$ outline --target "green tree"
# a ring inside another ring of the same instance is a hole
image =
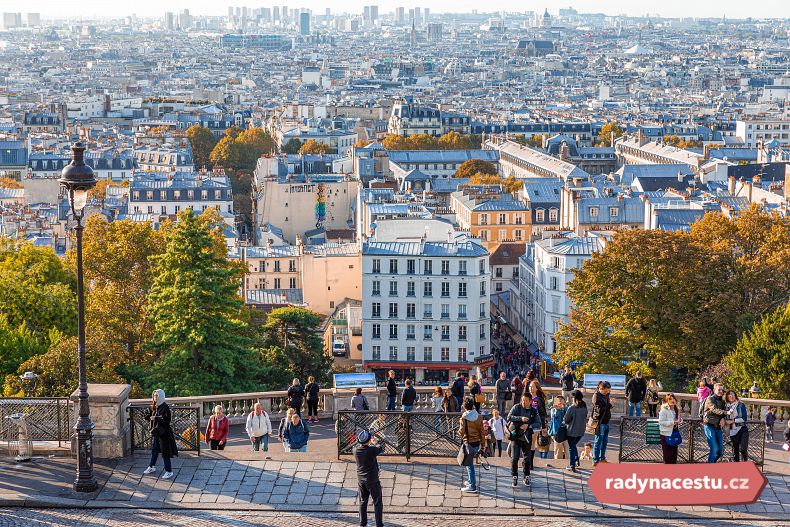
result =
[[[181,395],[228,393],[253,390],[257,387],[260,371],[260,356],[252,351],[249,340],[243,335],[246,326],[240,316],[243,300],[237,295],[243,269],[227,260],[217,214],[198,217],[190,209],[179,213],[178,221],[169,232],[164,253],[151,257],[153,281],[148,298],[148,314],[154,329],[150,345],[161,358],[154,363],[148,382],[149,386],[163,387],[171,393]]]
[[[325,154],[329,150],[329,146],[325,144],[312,139],[311,139],[304,142],[301,146],[299,150],[299,154],[303,155],[308,154]]]
[[[598,135],[598,142],[600,146],[606,147],[610,147],[613,145],[612,140],[612,134],[614,135],[614,139],[621,137],[623,134],[623,129],[616,122],[612,121],[605,124],[602,128]]]
[[[242,150],[240,146],[236,141],[232,135],[224,135],[212,150],[209,158],[211,163],[222,167],[231,171],[235,171],[241,166],[242,158]]]
[[[48,345],[48,340],[38,337],[31,332],[24,323],[17,327],[9,326],[6,316],[0,316],[0,376],[15,373],[21,364],[36,355],[46,352]]]
[[[191,145],[194,164],[198,169],[210,164],[210,155],[217,142],[213,134],[208,128],[198,125],[194,125],[186,130],[186,136]]]
[[[747,333],[741,339],[734,350],[725,357],[725,363],[731,371],[728,381],[735,387],[748,388],[756,381],[761,390],[763,397],[774,399],[790,399],[790,305],[786,305],[767,315]]]
[[[479,159],[470,159],[461,164],[456,171],[453,177],[458,178],[470,178],[477,174],[498,175],[497,167],[493,163]]]
[[[295,138],[291,138],[282,148],[282,153],[289,154],[293,155],[298,154],[302,146],[302,142]]]
[[[283,367],[287,373],[282,378],[288,380],[292,376],[303,380],[309,375],[313,375],[321,382],[328,380],[328,375],[331,368],[332,358],[325,351],[319,330],[322,319],[321,315],[308,309],[297,307],[284,307],[272,310],[269,314],[264,325],[264,329],[266,333],[266,354],[269,360],[277,360]]]
[[[265,154],[271,154],[277,151],[274,141],[268,132],[259,128],[251,128],[242,132],[237,136],[235,141],[239,150],[239,166],[246,170],[254,170],[256,166],[258,158]]]

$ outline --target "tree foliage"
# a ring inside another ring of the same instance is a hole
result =
[[[486,175],[498,175],[498,171],[496,165],[487,161],[479,159],[469,159],[461,164],[456,171],[453,177],[458,178],[470,178],[475,175],[479,174]]]
[[[309,154],[324,154],[329,151],[329,147],[326,143],[319,142],[313,139],[311,139],[304,142],[301,146],[298,153],[302,155]]]
[[[426,134],[418,134],[407,137],[403,137],[393,134],[388,135],[381,141],[384,148],[388,150],[463,150],[480,148],[481,140],[481,136],[464,135],[454,131],[451,131],[439,137]]]
[[[612,121],[604,124],[598,135],[598,140],[599,146],[608,147],[613,146],[612,139],[612,134],[614,134],[614,138],[617,139],[623,135],[623,129],[616,122]]]
[[[46,352],[50,340],[38,337],[23,323],[16,327],[9,325],[6,316],[0,316],[0,376],[16,373],[20,365],[32,357],[39,354]],[[53,329],[53,335],[60,335],[58,331]]]
[[[267,335],[265,339],[267,362],[274,361],[282,365],[285,371],[283,380],[293,376],[303,380],[309,375],[313,375],[320,381],[327,381],[333,358],[325,352],[319,329],[322,319],[321,315],[308,309],[297,307],[284,307],[272,310],[267,317],[264,327]]]
[[[4,177],[0,177],[0,188],[4,188],[19,189],[23,188],[23,184],[15,179],[3,176]]]
[[[439,137],[437,144],[438,148],[442,150],[466,150],[474,148],[472,142],[469,136],[462,135],[455,131],[451,131]]]
[[[523,188],[523,181],[513,176],[506,178],[502,178],[501,176],[481,173],[476,173],[469,179],[469,183],[475,185],[501,185],[506,192],[511,193],[517,192]]]
[[[674,135],[664,135],[662,139],[664,143],[674,147],[682,149],[691,148],[698,148],[702,146],[702,142],[698,140],[688,140],[682,139],[678,136],[673,134]]]
[[[258,160],[262,155],[276,153],[276,147],[274,141],[269,133],[262,129],[258,128],[251,128],[240,133],[236,138],[236,142],[239,148],[240,162],[239,167],[234,167],[249,170],[254,170]]]
[[[300,149],[301,149],[302,143],[299,139],[291,138],[286,144],[282,146],[282,153],[294,155],[299,153]]]
[[[194,164],[198,169],[210,165],[210,156],[217,142],[213,134],[208,128],[198,125],[194,125],[186,130],[186,136],[190,143],[192,150]]]
[[[212,150],[209,159],[213,165],[221,166],[232,171],[240,166],[242,156],[240,146],[231,135],[224,135]]]

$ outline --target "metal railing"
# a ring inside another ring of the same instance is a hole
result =
[[[619,462],[663,463],[663,456],[661,444],[647,444],[647,435],[648,417],[622,417],[620,423]],[[705,463],[709,453],[709,449],[703,426],[699,419],[684,419],[678,427],[683,440],[678,449],[678,463]],[[757,421],[748,421],[747,426],[749,431],[748,458],[761,468],[764,464],[765,434],[765,423]],[[724,454],[718,462],[728,462],[734,459],[732,444],[725,429],[723,438],[724,448]]]
[[[171,416],[171,428],[174,433],[178,451],[195,451],[200,453],[201,438],[200,408],[193,406],[170,406]],[[152,445],[152,438],[149,431],[148,422],[144,415],[149,406],[136,404],[128,406],[127,410],[129,414],[131,442],[131,449],[132,453],[136,450],[150,450]]]
[[[461,413],[423,412],[368,411],[339,411],[337,423],[337,439],[338,457],[352,454],[358,434],[363,430],[370,431],[385,448],[383,455],[413,457],[454,457],[460,448],[461,438],[457,431]]]
[[[32,441],[57,441],[60,448],[64,442],[70,441],[73,423],[72,415],[69,409],[69,398],[16,397],[0,398],[0,441],[14,439],[17,433],[17,427],[6,417],[19,413],[27,414],[27,421]]]

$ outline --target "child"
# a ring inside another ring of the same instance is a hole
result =
[[[481,450],[486,457],[493,454],[493,448],[495,443],[495,439],[489,421],[484,419],[483,422],[483,427],[482,431],[483,439],[480,446]]]
[[[767,410],[765,415],[766,437],[766,442],[773,443],[774,437],[773,431],[776,419],[775,413],[777,409],[773,406],[769,406]]]
[[[584,448],[580,456],[580,460],[592,460],[593,456],[592,455],[592,443],[590,442],[585,442],[584,444]]]
[[[497,452],[498,450],[498,457],[502,457],[502,443],[504,439],[507,426],[506,420],[502,417],[497,409],[492,410],[492,419],[489,420],[488,423],[493,433]]]
[[[551,439],[548,434],[547,431],[541,430],[540,435],[537,442],[537,448],[538,456],[543,459],[549,459],[549,452],[551,443]]]
[[[556,435],[563,423],[566,412],[564,397],[558,394],[554,399],[550,414],[550,420],[548,429],[548,433],[554,440],[554,459],[567,459],[567,441],[558,442],[556,439]]]
[[[697,390],[698,401],[701,405],[706,398],[710,396],[712,392],[704,379],[699,382]]]

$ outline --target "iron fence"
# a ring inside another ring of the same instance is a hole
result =
[[[373,411],[339,411],[337,423],[338,456],[352,454],[357,435],[363,430],[371,432],[376,438],[378,443],[386,446],[383,455],[411,457],[415,456],[430,457],[454,457],[460,448],[461,438],[457,431],[461,413],[418,412]]]
[[[619,462],[663,463],[663,457],[661,444],[647,444],[647,434],[648,418],[642,417],[622,417],[620,423]],[[678,427],[683,440],[678,449],[678,463],[706,463],[709,450],[703,426],[700,420],[684,420]],[[747,424],[749,431],[748,456],[750,460],[760,467],[764,465],[764,455],[765,427],[764,423],[750,420]],[[724,454],[718,462],[728,462],[734,459],[732,445],[725,428],[724,433]]]
[[[70,441],[73,425],[73,420],[69,408],[69,398],[15,397],[0,398],[0,441],[15,440],[18,433],[17,428],[8,417],[15,414],[26,414],[30,433],[31,441],[57,441],[59,447],[65,442]]]
[[[200,425],[200,408],[195,406],[170,406],[171,416],[171,427],[174,433],[177,446],[179,451],[195,451],[200,453],[201,438]],[[149,405],[130,405],[127,410],[129,414],[131,441],[131,450],[150,450],[152,445],[152,438],[149,431],[148,422],[144,415]]]

